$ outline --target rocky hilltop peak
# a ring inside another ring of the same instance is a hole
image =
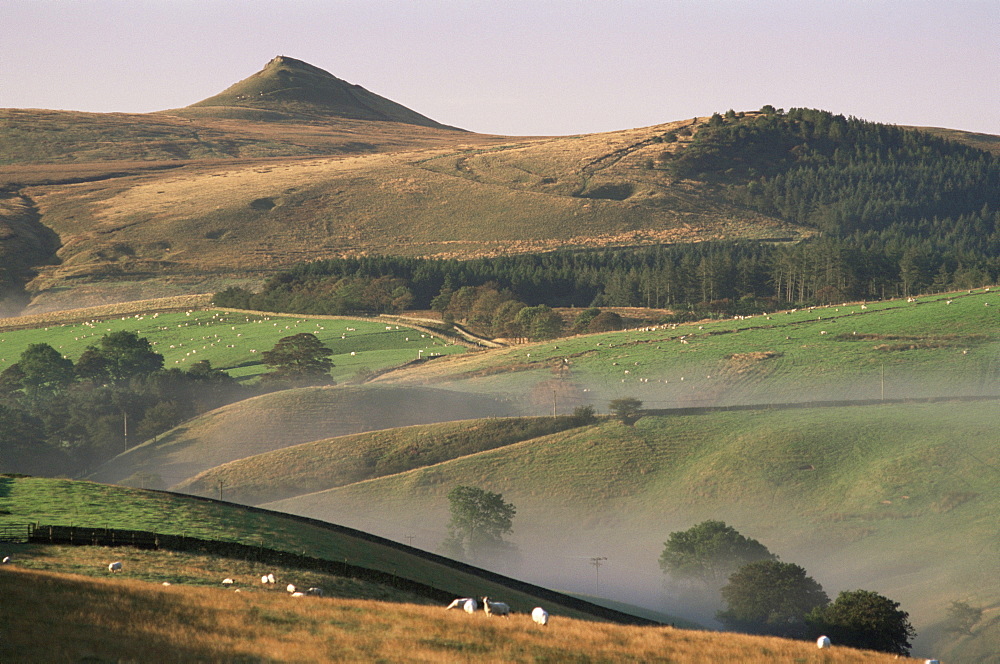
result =
[[[187,107],[184,111],[217,116],[252,117],[275,120],[327,119],[332,118],[395,122],[438,128],[450,128],[399,104],[369,91],[359,85],[349,83],[316,66],[288,56],[279,55],[268,62],[263,69],[216,95]]]

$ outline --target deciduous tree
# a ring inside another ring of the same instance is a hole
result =
[[[332,381],[328,372],[335,366],[330,358],[332,350],[324,345],[316,336],[310,333],[299,333],[279,340],[272,349],[261,354],[263,363],[273,368],[273,371],[264,376],[270,381],[289,382],[297,384],[307,384],[328,383]]]
[[[776,556],[757,540],[746,537],[722,521],[710,520],[700,523],[684,531],[677,531],[670,534],[659,559],[660,569],[678,579],[698,581],[714,590],[720,587],[731,574],[745,564],[761,560],[776,560]]]
[[[806,574],[806,570],[796,564],[779,562],[775,560],[761,560],[743,565],[729,577],[729,583],[720,590],[728,609],[716,613],[716,618],[730,629],[744,632],[796,638],[804,637],[807,632],[805,617],[812,611],[829,603],[829,599],[820,584]]]
[[[815,634],[826,634],[835,643],[856,648],[908,655],[911,647],[910,641],[916,634],[908,619],[908,613],[899,609],[900,604],[874,592],[865,590],[841,592],[835,601],[831,604],[814,608],[806,619]]]
[[[473,559],[490,547],[504,547],[503,536],[512,532],[512,521],[517,509],[512,504],[504,502],[502,494],[490,492],[477,487],[465,486],[457,486],[448,493],[451,518],[448,526],[449,536],[444,545],[445,550],[452,554],[465,553]]]
[[[625,397],[623,398],[615,399],[609,402],[609,409],[614,417],[630,427],[639,419],[640,411],[644,402],[634,397]]]

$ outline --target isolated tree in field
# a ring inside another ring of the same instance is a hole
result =
[[[870,590],[842,591],[834,602],[826,606],[818,606],[805,618],[816,635],[825,634],[836,644],[862,649],[874,650],[902,655],[909,655],[911,645],[909,641],[916,634],[908,619],[908,613],[899,609],[900,604]]]
[[[746,537],[722,521],[707,520],[684,531],[677,531],[670,534],[659,559],[661,570],[676,579],[697,581],[714,590],[720,587],[731,574],[745,564],[761,560],[776,560],[776,556],[757,540]]]
[[[476,487],[466,486],[457,486],[448,493],[449,506],[451,517],[448,527],[449,535],[444,544],[444,550],[461,558],[463,553],[474,559],[489,548],[504,548],[503,536],[512,532],[512,520],[516,512],[514,505],[504,502],[502,494],[490,492]]]
[[[272,349],[261,354],[263,363],[274,369],[266,377],[269,381],[288,382],[298,384],[315,384],[332,382],[328,372],[335,366],[330,358],[332,350],[324,345],[316,336],[310,333],[300,333],[292,336],[281,338]]]
[[[973,607],[965,601],[952,601],[947,611],[946,631],[953,632],[965,635],[971,635],[973,627],[981,620],[983,612],[982,608]]]
[[[77,362],[77,374],[84,378],[107,379],[118,382],[137,376],[146,376],[163,368],[164,357],[153,350],[147,338],[141,338],[134,332],[123,330],[104,335],[97,346],[88,346]]]
[[[630,426],[638,420],[643,403],[641,400],[631,397],[625,397],[623,398],[615,399],[609,402],[609,409],[613,416],[626,425]]]
[[[770,560],[761,560],[744,565],[731,575],[728,584],[720,590],[727,607],[726,611],[718,611],[715,617],[729,629],[742,632],[796,638],[803,638],[807,632],[805,618],[812,610],[829,604],[829,599],[820,584],[806,574],[806,570],[797,565]]]

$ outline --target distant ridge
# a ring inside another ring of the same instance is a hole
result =
[[[360,120],[395,122],[435,128],[457,129],[437,122],[388,99],[375,94],[358,85],[348,83],[324,70],[302,61],[285,56],[276,56],[262,70],[235,84],[218,94],[179,110],[186,114],[245,118],[249,116],[259,120],[289,120],[341,118]]]

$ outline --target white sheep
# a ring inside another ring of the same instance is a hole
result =
[[[831,647],[831,641],[829,637],[825,636],[820,636],[817,640],[817,647],[820,649],[827,649]]]
[[[537,624],[542,626],[547,625],[549,618],[548,612],[541,607],[535,607],[532,611],[531,616],[533,621]]]
[[[302,597],[306,596],[306,594],[302,592],[296,591],[291,594],[292,597]]]
[[[274,584],[276,580],[272,572],[268,574],[261,577],[261,584]]]
[[[476,600],[473,598],[466,598],[457,598],[450,603],[446,608],[446,610],[455,609],[464,609],[465,605],[470,601],[475,604]]]
[[[3,564],[8,564],[13,562],[13,557],[11,556],[5,556],[2,561]]]
[[[293,584],[288,584],[286,587],[287,592],[290,593],[294,594],[297,590],[296,586]]]
[[[226,586],[230,586],[234,584],[235,583],[233,579],[231,578],[224,578],[221,583]]]
[[[508,617],[510,613],[510,608],[508,604],[501,602],[491,602],[488,597],[483,597],[483,604],[484,610],[488,617],[492,617],[494,615]]]
[[[123,567],[123,563],[120,561],[109,563],[108,568],[109,572],[113,573],[117,573],[122,571]]]
[[[312,596],[317,596],[321,597],[324,596],[324,592],[322,588],[316,587],[310,587],[305,594]]]

